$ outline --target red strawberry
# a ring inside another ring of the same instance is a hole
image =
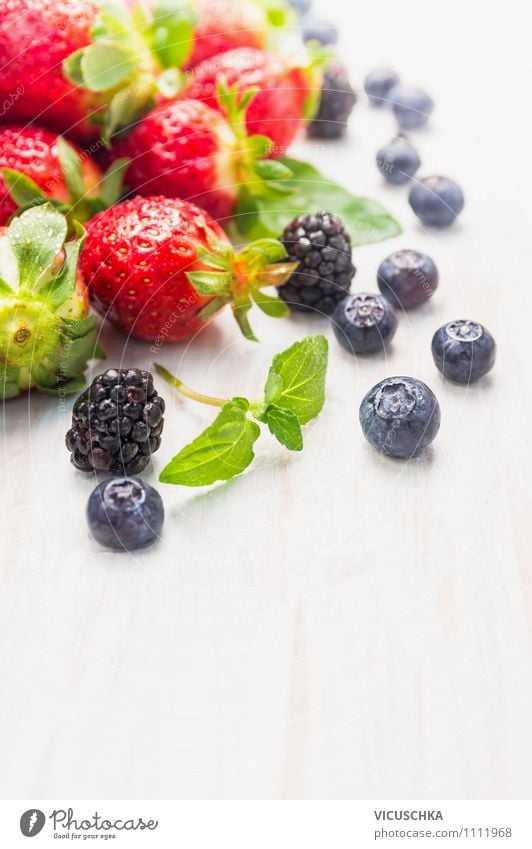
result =
[[[287,255],[280,242],[266,239],[244,248],[236,257],[228,237],[206,212],[183,200],[160,197],[143,198],[138,196],[96,215],[89,223],[86,243],[82,253],[80,266],[96,308],[130,335],[160,344],[164,341],[177,341],[194,335],[206,321],[227,303],[231,303],[236,319],[246,336],[254,338],[246,318],[252,299],[269,315],[286,315],[284,303],[259,293],[259,287],[281,283],[294,271],[294,264],[279,263]]]
[[[226,104],[232,123],[231,127],[219,112],[196,100],[171,101],[160,105],[137,124],[134,129],[113,148],[113,155],[128,158],[130,163],[126,176],[127,185],[138,193],[147,196],[158,194],[192,200],[218,220],[230,219],[240,197],[265,195],[284,198],[290,192],[278,182],[292,174],[282,163],[266,162],[258,158],[268,153],[269,140],[262,137],[247,137],[244,129],[246,104],[254,96],[251,90],[239,103],[236,90],[225,92],[222,98]]]
[[[231,216],[238,193],[237,156],[237,139],[225,120],[218,112],[197,101],[184,100],[163,103],[140,121],[132,131],[113,148],[113,156],[129,157],[130,163],[125,179],[130,188],[145,196],[164,195],[194,201],[216,219],[225,219]]]
[[[268,22],[265,14],[259,6],[245,2],[235,2],[235,0],[199,0],[195,8],[198,15],[198,21],[194,31],[192,52],[186,62],[186,67],[190,68],[211,57],[230,50],[242,47],[265,48],[268,29]]]
[[[2,119],[21,122],[34,121],[57,131],[66,133],[75,139],[84,142],[97,138],[99,133],[96,127],[89,125],[86,117],[100,105],[96,95],[74,87],[63,75],[62,62],[72,53],[90,43],[90,29],[96,12],[95,5],[88,0],[4,0],[0,8],[0,111]]]
[[[191,79],[183,92],[183,97],[198,99],[212,107],[220,109],[216,92],[220,82],[231,88],[236,86],[240,92],[257,87],[258,91],[250,104],[246,115],[246,125],[249,133],[266,135],[275,145],[271,155],[282,156],[304,123],[305,105],[315,86],[313,75],[309,70],[295,66],[287,58],[252,48],[240,48],[219,55],[197,65],[191,73]]]
[[[49,197],[67,204],[70,199],[70,193],[66,183],[62,165],[60,159],[60,137],[53,132],[36,127],[7,126],[0,128],[0,225],[5,225],[18,206],[6,187],[2,172],[4,168],[9,168],[27,177]],[[98,166],[78,149],[71,145],[71,149],[79,156],[82,170],[81,176],[83,187],[87,195],[92,195],[102,179],[102,174]],[[15,195],[19,189],[22,193],[27,185],[26,181],[16,179],[12,184]]]

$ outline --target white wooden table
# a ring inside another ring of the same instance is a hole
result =
[[[423,232],[406,203],[406,190],[385,187],[374,165],[375,150],[393,135],[393,118],[358,99],[348,140],[325,150],[302,141],[295,152],[359,193],[380,198],[401,220],[405,232],[392,241],[356,250],[356,289],[375,290],[377,263],[393,250],[410,246],[430,253],[441,270],[441,285],[431,304],[402,318],[390,355],[356,360],[338,347],[326,324],[303,318],[277,322],[253,315],[261,346],[244,341],[226,315],[190,346],[166,346],[158,358],[194,388],[218,394],[258,394],[272,355],[310,332],[325,332],[331,340],[328,403],[321,417],[305,430],[305,451],[292,455],[264,436],[253,468],[233,482],[198,491],[159,485],[168,511],[162,540],[154,549],[132,556],[108,553],[90,540],[83,510],[95,482],[72,469],[62,442],[69,418],[52,399],[36,395],[5,404],[1,470],[0,671],[1,680],[0,793],[6,797],[133,798],[528,798],[532,790],[532,615],[531,548],[530,228],[531,168],[529,6],[525,3],[369,0],[330,0],[328,13],[342,24],[342,46],[359,89],[366,70],[385,61],[433,94],[437,104],[430,127],[414,134],[424,162],[420,174],[446,173],[463,183],[468,203],[458,225],[443,233]],[[395,373],[424,379],[440,397],[443,426],[431,452],[407,465],[378,456],[363,439],[358,422],[358,402],[373,383]],[[499,342],[498,362],[492,374],[470,389],[443,383],[430,358],[430,339],[437,326],[459,316],[485,322]],[[168,401],[164,442],[148,479],[154,483],[162,466],[213,417],[213,412],[160,387]],[[104,331],[109,365],[150,366],[149,348]]]

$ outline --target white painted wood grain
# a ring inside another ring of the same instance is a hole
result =
[[[332,338],[328,401],[324,414],[305,430],[305,452],[293,456],[264,436],[254,466],[239,479],[203,492],[162,487],[168,517],[159,546],[136,556],[108,554],[89,540],[83,510],[94,482],[71,469],[62,442],[69,418],[49,399],[35,395],[5,405],[1,479],[0,643],[1,647],[0,793],[6,797],[133,798],[298,798],[399,797],[528,798],[532,790],[532,601],[530,535],[531,428],[530,349],[530,56],[525,38],[531,10],[523,3],[360,1],[353,5],[337,1],[325,5],[342,24],[343,49],[359,87],[365,71],[382,62],[394,64],[407,80],[426,86],[438,103],[430,127],[414,135],[423,159],[422,174],[445,172],[463,182],[468,204],[459,224],[445,233],[425,233],[414,221],[403,190],[384,187],[373,162],[376,149],[394,133],[390,115],[369,109],[361,96],[347,142],[324,149],[302,141],[297,151],[354,190],[379,198],[399,216],[405,231],[397,240],[357,250],[357,288],[373,290],[377,263],[394,248],[415,247],[432,254],[441,271],[441,286],[431,305],[402,318],[390,355],[354,360],[337,347],[326,324],[301,318],[278,323],[253,315],[261,346],[244,342],[226,316],[190,346],[166,346],[159,359],[194,387],[219,394],[257,394],[272,355],[301,336],[319,330]],[[390,374],[410,374],[428,382],[442,405],[442,428],[432,451],[409,465],[380,458],[364,442],[357,421],[360,398],[372,384]],[[436,326],[458,316],[485,322],[499,342],[499,357],[493,374],[470,389],[442,384],[428,350]],[[209,422],[213,413],[164,391],[168,400],[167,429],[150,481],[175,452]],[[150,365],[148,346],[123,342],[104,331],[110,364]]]

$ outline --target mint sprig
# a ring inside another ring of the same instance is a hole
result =
[[[323,336],[312,336],[295,343],[273,359],[265,385],[263,397],[252,402],[245,398],[221,399],[196,393],[171,374],[161,365],[154,365],[157,373],[184,395],[195,400],[222,408],[212,424],[199,436],[176,455],[162,471],[159,478],[161,482],[186,486],[204,486],[227,480],[244,471],[254,459],[254,444],[262,432],[256,421],[267,425],[270,431],[283,446],[293,451],[300,451],[303,447],[302,426],[318,415],[325,401],[325,384],[328,356],[328,342]]]

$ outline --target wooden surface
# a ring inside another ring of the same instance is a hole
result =
[[[359,193],[377,197],[398,215],[405,232],[393,241],[356,250],[356,290],[375,290],[377,263],[393,250],[409,246],[429,252],[440,268],[441,284],[431,304],[402,318],[390,354],[355,360],[338,347],[326,324],[303,318],[277,322],[253,315],[260,346],[242,340],[226,315],[191,345],[165,346],[158,358],[196,389],[219,394],[258,394],[272,354],[310,332],[324,332],[332,339],[327,405],[321,417],[305,430],[305,451],[295,456],[263,436],[253,468],[234,481],[201,492],[159,485],[168,511],[163,537],[155,549],[133,556],[108,554],[89,539],[83,511],[94,481],[72,470],[62,441],[70,418],[53,400],[35,395],[5,404],[1,471],[0,672],[1,678],[0,793],[6,797],[135,798],[528,798],[532,790],[532,587],[531,578],[530,199],[531,195],[529,7],[524,3],[391,1],[328,2],[329,14],[342,25],[342,46],[359,89],[365,72],[383,61],[396,66],[406,80],[426,87],[438,103],[429,128],[414,135],[424,162],[420,174],[446,173],[463,183],[468,205],[458,225],[444,233],[423,232],[406,203],[406,191],[384,186],[374,164],[375,151],[394,134],[391,115],[371,110],[361,95],[346,142],[324,148],[301,141],[296,152]],[[398,373],[426,380],[440,399],[443,426],[431,452],[409,464],[380,457],[364,441],[358,423],[358,402],[374,382]],[[470,389],[443,383],[430,358],[430,338],[439,324],[461,316],[484,322],[498,340],[498,362],[492,374]],[[179,398],[164,386],[168,407],[163,445],[147,479],[153,482],[168,459],[211,420],[214,412]],[[149,348],[103,332],[109,365],[150,366]]]

